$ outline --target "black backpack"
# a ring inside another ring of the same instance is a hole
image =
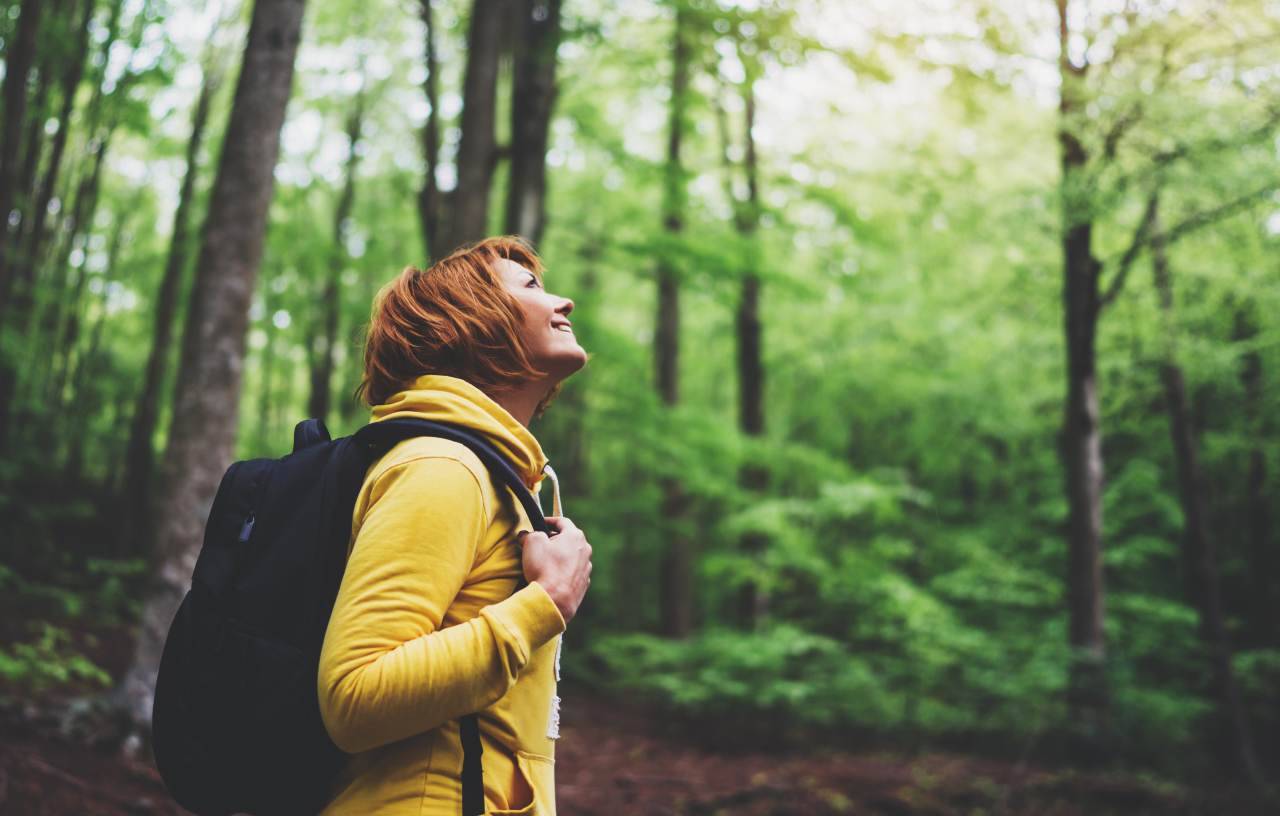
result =
[[[317,692],[318,661],[324,634],[344,571],[354,503],[368,468],[397,442],[415,436],[436,436],[462,443],[476,453],[492,475],[512,489],[536,530],[549,532],[539,506],[505,458],[476,432],[444,423],[399,418],[369,424],[351,436],[332,440],[320,420],[306,420],[296,427],[293,453],[282,458],[235,462],[224,474],[211,509],[191,586],[171,624],[159,668],[153,708],[152,733],[156,766],[177,803],[201,816],[315,814],[327,803],[333,779],[347,757],[330,739],[322,723]],[[463,816],[484,812],[478,724],[473,713],[460,719],[463,754]]]

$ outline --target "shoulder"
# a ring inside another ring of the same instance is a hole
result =
[[[475,483],[486,509],[494,507],[495,491],[487,470],[478,456],[463,444],[442,438],[422,436],[410,438],[395,445],[371,467],[366,478],[366,484],[374,485],[394,474],[408,475],[415,480],[437,482],[441,479]]]

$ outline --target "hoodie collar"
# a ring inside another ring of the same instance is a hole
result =
[[[531,490],[535,490],[541,481],[548,461],[535,437],[505,409],[473,384],[456,377],[429,374],[418,377],[406,388],[372,409],[372,421],[409,417],[456,424],[482,433],[508,460]]]

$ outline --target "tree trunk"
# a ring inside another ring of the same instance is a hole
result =
[[[694,621],[693,576],[695,557],[692,538],[685,529],[689,501],[683,486],[677,478],[669,476],[660,480],[663,492],[662,516],[669,524],[661,567],[661,617],[663,634],[673,637],[684,637],[691,633]],[[673,36],[669,128],[665,169],[663,205],[663,228],[673,244],[682,233],[685,202],[685,174],[681,161],[682,138],[685,125],[689,78],[689,50],[686,13],[677,3]],[[679,404],[679,286],[678,275],[668,247],[659,262],[655,343],[656,386],[665,406],[672,408]]]
[[[348,258],[346,244],[355,192],[355,182],[359,161],[359,149],[364,111],[364,89],[355,100],[355,106],[347,121],[346,132],[349,147],[344,184],[335,211],[333,230],[333,245],[330,256],[329,272],[321,298],[321,312],[316,340],[319,346],[313,358],[310,374],[309,416],[325,421],[329,415],[331,398],[331,383],[334,366],[334,347],[337,341],[339,324],[341,276]]]
[[[68,440],[68,451],[63,470],[65,482],[76,486],[84,481],[85,445],[91,435],[82,430],[88,427],[92,418],[104,408],[98,383],[89,384],[90,373],[96,370],[95,363],[99,354],[112,282],[118,279],[120,251],[133,237],[128,227],[133,208],[126,206],[125,211],[114,227],[107,257],[107,266],[102,280],[103,288],[87,345],[74,356],[74,367],[70,376],[70,396],[57,412],[62,430],[59,436]]]
[[[83,264],[78,268],[72,296],[68,297],[66,291],[70,254],[78,242],[84,246],[91,230],[96,209],[102,168],[116,122],[114,117],[103,126],[102,116],[107,64],[111,50],[119,35],[124,0],[114,0],[104,38],[98,49],[99,59],[93,82],[93,94],[87,106],[84,129],[88,137],[88,170],[77,182],[73,205],[63,210],[62,229],[64,236],[48,263],[53,278],[40,286],[44,294],[37,318],[33,318],[37,328],[28,334],[29,357],[38,361],[27,391],[43,404],[56,404],[61,400],[70,361],[70,356],[79,327],[78,318],[87,269]],[[144,26],[138,22],[130,38],[131,51],[136,51],[140,44]],[[51,437],[51,427],[48,421],[29,423],[36,433]],[[122,93],[131,75],[126,73],[116,84],[114,93]],[[17,401],[20,410],[33,403],[31,399]],[[55,439],[38,439],[38,445],[52,445]]]
[[[262,254],[282,125],[290,91],[304,8],[304,0],[256,0],[241,68],[204,227],[193,287],[190,336],[177,377],[176,400],[154,522],[156,548],[153,584],[144,605],[133,662],[118,692],[134,721],[144,732],[150,717],[157,667],[168,626],[189,582],[210,505],[219,481],[233,456],[249,307]]]
[[[759,314],[760,278],[755,265],[761,257],[755,242],[759,221],[759,186],[757,153],[753,133],[755,117],[754,77],[749,73],[743,88],[745,110],[744,137],[744,165],[747,183],[747,200],[737,210],[736,227],[747,249],[746,260],[749,268],[745,270],[735,323],[739,394],[739,428],[745,435],[758,438],[764,436],[764,371],[762,355],[762,328]],[[755,629],[768,613],[768,594],[758,582],[749,581],[743,585],[739,599],[739,617],[745,628]],[[745,464],[739,475],[740,484],[753,497],[761,494],[768,488],[768,471],[757,464]],[[760,560],[768,546],[768,539],[760,533],[746,533],[741,542],[742,553],[754,562]]]
[[[561,455],[564,465],[564,472],[572,478],[567,488],[567,496],[576,503],[589,501],[593,491],[590,463],[590,446],[586,434],[586,418],[592,375],[589,367],[575,379],[577,388],[567,389],[559,399],[567,401],[568,423],[566,427],[565,442]],[[599,277],[597,268],[604,253],[606,239],[602,234],[588,235],[579,248],[583,271],[575,293],[575,300],[583,316],[576,321],[578,337],[584,341],[588,339],[596,318],[599,289]]]
[[[1248,344],[1247,350],[1242,354],[1241,383],[1244,393],[1244,409],[1248,432],[1254,443],[1248,455],[1243,534],[1250,556],[1252,585],[1249,617],[1255,630],[1263,635],[1254,639],[1257,646],[1264,648],[1280,645],[1280,611],[1277,607],[1275,585],[1278,566],[1272,545],[1272,528],[1268,489],[1267,457],[1264,445],[1264,387],[1261,355],[1256,345],[1259,332],[1250,304],[1237,304],[1235,312],[1233,338],[1236,342]]]
[[[4,103],[4,120],[0,130],[0,320],[5,319],[10,294],[9,217],[15,204],[19,155],[21,151],[22,127],[26,120],[27,87],[28,75],[35,57],[41,10],[44,4],[41,0],[23,0],[13,42],[6,55],[3,89]],[[7,397],[6,386],[11,389],[12,384],[0,382],[0,449],[2,451],[7,429]]]
[[[546,178],[545,163],[550,125],[556,94],[556,54],[560,39],[560,0],[521,0],[523,8],[523,29],[519,36],[514,63],[514,82],[511,112],[511,159],[506,208],[505,232],[522,236],[536,246],[541,242],[545,221]]]
[[[207,70],[194,108],[191,133],[187,147],[185,171],[175,212],[169,249],[160,287],[156,297],[153,337],[141,387],[132,414],[125,464],[125,485],[123,505],[126,518],[125,533],[120,540],[134,555],[152,551],[152,542],[145,540],[151,531],[145,520],[150,517],[150,500],[154,463],[153,439],[158,419],[161,391],[170,359],[176,309],[189,256],[189,221],[199,170],[199,156],[205,133],[212,96],[216,91],[218,80]]]
[[[1205,477],[1201,469],[1183,374],[1177,355],[1171,270],[1158,214],[1157,203],[1153,203],[1151,224],[1154,237],[1151,248],[1154,278],[1164,325],[1164,351],[1161,372],[1170,424],[1171,440],[1175,457],[1180,501],[1184,516],[1183,557],[1188,593],[1199,615],[1200,635],[1210,662],[1213,697],[1218,705],[1220,725],[1217,756],[1234,758],[1253,781],[1261,778],[1246,715],[1232,666],[1232,651],[1227,634],[1222,605],[1216,546],[1209,530]]]
[[[15,301],[25,293],[26,300],[30,301],[30,274],[31,260],[24,252],[25,238],[30,232],[34,213],[36,178],[44,145],[44,127],[49,111],[53,59],[46,53],[35,63],[36,87],[26,108],[27,129],[22,141],[22,157],[15,184],[13,220],[17,221],[7,242],[9,253],[7,268]],[[41,33],[43,42],[37,48],[49,48],[60,33],[57,17],[60,11],[59,1],[48,10],[54,15],[55,26],[46,25]],[[12,301],[11,308],[18,309],[23,308]]]
[[[1105,669],[1104,600],[1102,561],[1102,493],[1104,477],[1096,370],[1096,329],[1100,311],[1099,282],[1100,266],[1092,250],[1092,223],[1082,200],[1087,152],[1073,130],[1080,109],[1079,96],[1086,69],[1072,63],[1069,56],[1068,0],[1058,0],[1061,83],[1059,134],[1062,178],[1064,305],[1067,387],[1061,444],[1069,509],[1068,534],[1068,563],[1069,642],[1072,648],[1069,699],[1072,720],[1087,738],[1096,739],[1105,730],[1108,696]]]
[[[72,358],[79,335],[84,289],[87,282],[88,265],[86,257],[77,268],[75,281],[69,297],[59,297],[56,301],[51,319],[55,328],[49,342],[49,361],[56,364],[52,387],[45,399],[46,404],[57,404],[62,400],[69,376]],[[76,199],[68,223],[68,234],[61,253],[53,262],[64,269],[69,265],[70,254],[77,244],[86,249],[97,207],[102,172],[111,134],[107,132],[97,140],[91,160],[92,167],[77,189]]]
[[[11,334],[8,341],[0,334],[0,453],[4,453],[9,447],[10,427],[18,372],[17,361],[10,360],[6,347],[10,347],[20,339],[24,332],[11,326],[10,319],[22,317],[20,312],[11,308],[10,297],[11,288],[9,232],[9,222],[16,194],[18,164],[27,99],[27,79],[34,57],[42,0],[23,0],[12,44],[7,46],[3,87],[4,105],[4,119],[0,129],[0,332]]]
[[[61,106],[58,119],[59,125],[51,146],[49,159],[36,197],[37,201],[24,253],[24,262],[33,269],[38,268],[44,247],[45,233],[49,206],[56,190],[61,164],[68,138],[76,93],[83,76],[88,47],[88,34],[94,8],[93,0],[83,0],[83,15],[77,30],[77,41],[75,50],[64,71],[61,92]]]
[[[261,372],[260,388],[258,398],[257,422],[255,426],[255,439],[257,448],[264,451],[269,449],[274,427],[274,398],[273,391],[276,375],[276,344],[279,331],[274,324],[274,315],[278,307],[277,298],[271,278],[264,278],[261,282],[265,319],[264,324],[265,342],[258,355],[257,369]],[[268,275],[271,271],[269,266],[263,273]]]
[[[422,134],[424,155],[426,163],[423,186],[419,194],[419,212],[425,250],[428,261],[444,255],[439,244],[439,233],[441,201],[436,176],[439,158],[439,68],[435,47],[435,38],[432,0],[420,0],[421,15],[425,26],[425,56],[427,72],[424,86],[429,108],[428,117]]]
[[[497,83],[502,42],[503,17],[511,11],[511,0],[474,0],[469,30],[461,123],[461,138],[456,163],[456,187],[448,196],[447,210],[437,246],[430,248],[434,256],[444,256],[462,244],[482,239],[486,234],[491,181],[497,148],[495,131]]]

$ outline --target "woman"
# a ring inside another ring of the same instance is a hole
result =
[[[558,735],[558,650],[560,635],[577,610],[591,578],[590,546],[582,532],[563,516],[547,517],[553,536],[536,533],[512,492],[493,480],[477,456],[460,443],[424,436],[399,443],[369,469],[355,505],[349,560],[325,637],[318,676],[322,718],[335,744],[351,754],[324,814],[460,814],[462,797],[459,717],[478,711],[486,813],[554,815],[554,740]],[[532,250],[515,238],[493,238],[455,252],[424,272],[410,267],[378,294],[368,335],[362,393],[376,421],[409,416],[458,424],[483,434],[508,459],[532,491],[553,471],[527,424],[545,409],[563,381],[587,362],[567,319],[574,304],[543,289],[541,263]]]

